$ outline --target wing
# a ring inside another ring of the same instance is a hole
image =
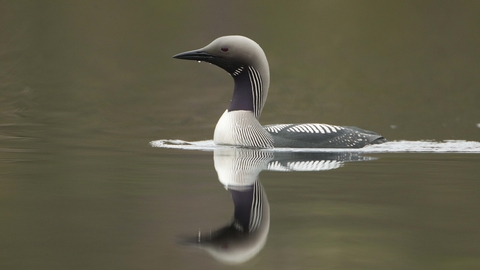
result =
[[[364,130],[354,127],[347,127],[324,124],[311,123],[313,124],[284,124],[268,125],[264,127],[272,136],[274,140],[274,146],[277,147],[314,148],[360,148],[370,144],[382,143],[386,141],[383,137],[373,132]]]

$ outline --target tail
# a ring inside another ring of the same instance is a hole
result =
[[[369,144],[381,144],[387,142],[389,141],[382,136],[377,133],[372,131],[366,130],[353,126],[347,126],[347,128],[349,128],[365,134],[369,135]]]
[[[389,141],[382,136],[379,137],[370,142],[370,144],[380,144],[388,142]]]

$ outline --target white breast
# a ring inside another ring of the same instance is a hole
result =
[[[251,111],[233,111],[229,112],[226,110],[217,123],[214,134],[214,143],[222,145],[231,145],[248,147],[271,148],[273,147],[273,139],[269,133],[262,127]]]

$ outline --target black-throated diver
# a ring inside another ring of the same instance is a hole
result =
[[[222,145],[229,145],[262,148],[282,147],[305,148],[360,148],[370,144],[377,144],[386,142],[385,138],[376,133],[358,128],[315,123],[301,124],[278,124],[263,126],[258,121],[267,97],[269,86],[270,77],[268,61],[263,50],[257,43],[250,39],[242,36],[222,36],[203,48],[178,54],[172,57],[179,59],[203,61],[213,64],[227,71],[234,78],[234,89],[232,98],[229,106],[217,123],[214,133],[214,143]]]

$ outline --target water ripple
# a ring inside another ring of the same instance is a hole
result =
[[[349,152],[372,153],[402,153],[407,152],[430,153],[480,153],[480,142],[473,141],[457,140],[433,141],[394,141],[376,145],[372,145],[358,149],[305,148],[280,148],[270,149],[271,151],[292,152]],[[213,140],[195,141],[191,142],[180,140],[156,140],[149,143],[153,147],[187,150],[214,151],[214,149],[223,148],[229,146],[218,146],[214,144]]]

